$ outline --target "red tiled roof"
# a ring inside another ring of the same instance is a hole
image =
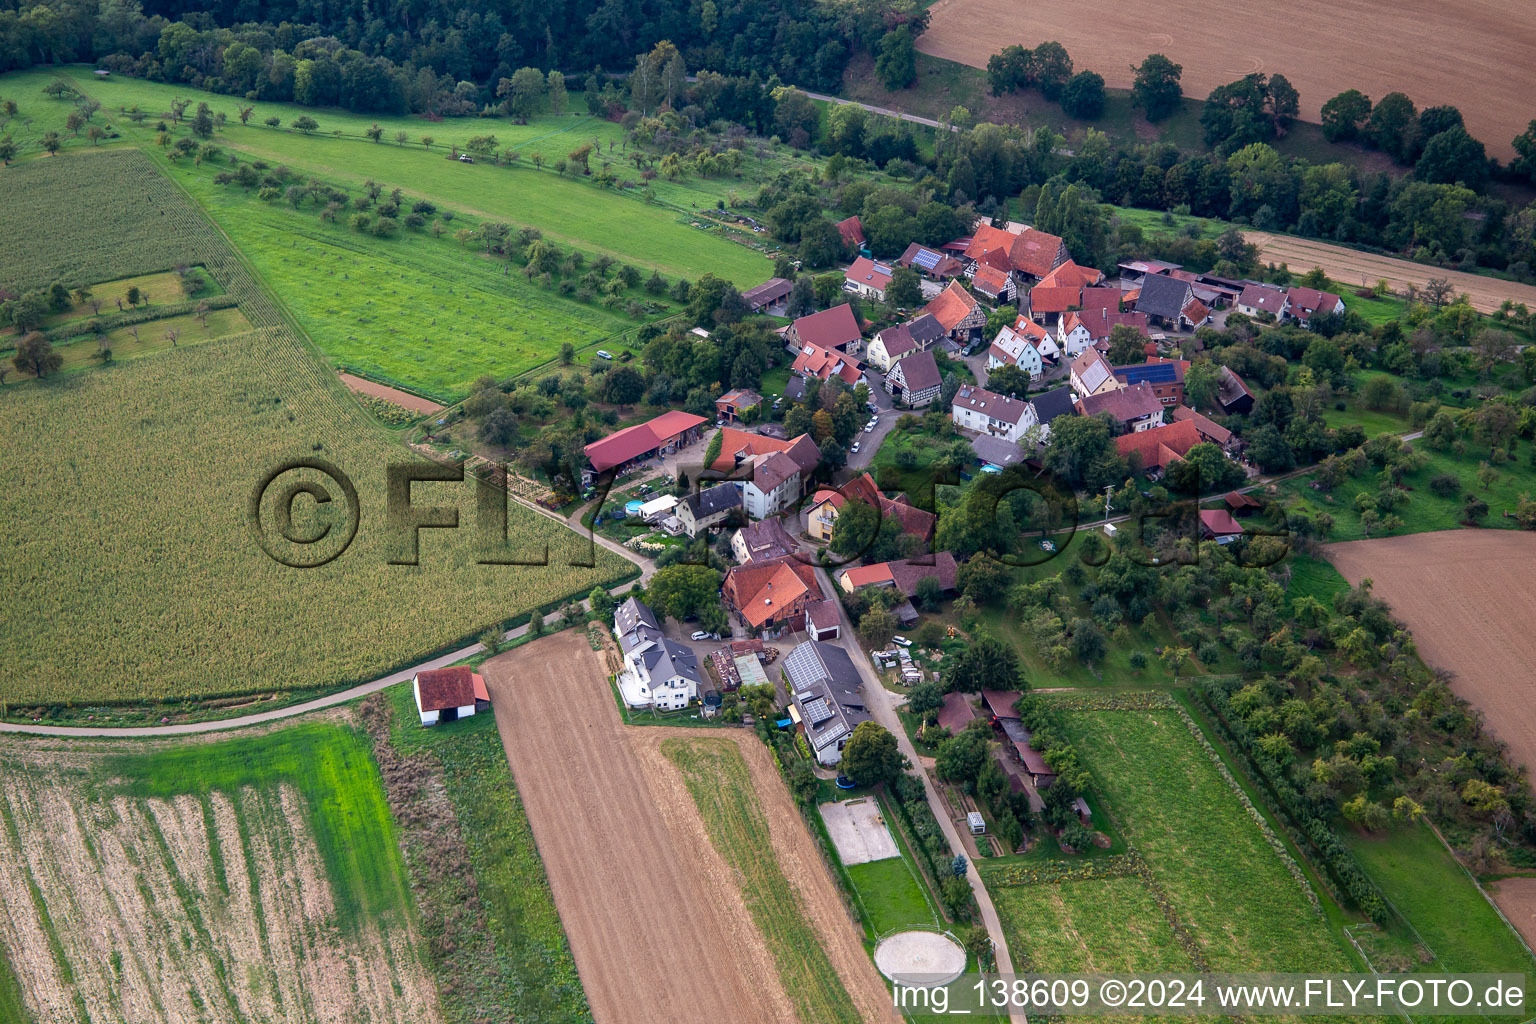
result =
[[[976,288],[984,293],[995,297],[1000,295],[1008,288],[1009,278],[1006,272],[991,266],[983,264],[978,266],[973,276],[973,284]]]
[[[668,441],[707,422],[703,417],[673,409],[643,423],[623,429],[584,447],[584,452],[594,468],[600,472],[627,462],[648,451],[658,448]]]
[[[810,442],[807,434],[791,440],[782,440],[725,426],[720,432],[722,439],[720,454],[708,468],[722,473],[728,472],[737,465],[737,455],[745,458],[777,452],[787,452],[799,464],[803,456],[798,449],[803,448],[799,443],[803,439],[814,447],[814,442]],[[801,465],[802,471],[808,467]]]
[[[1215,536],[1222,536],[1240,534],[1244,532],[1242,525],[1226,509],[1202,509],[1199,513],[1200,522],[1204,529]]]
[[[835,226],[841,236],[848,245],[855,248],[862,246],[866,241],[859,216],[855,215],[838,222]]]
[[[1021,715],[1012,707],[1022,695],[1020,691],[1002,691],[983,689],[981,693],[982,699],[995,718],[1003,719],[1018,719]]]
[[[1293,287],[1287,292],[1294,313],[1307,317],[1319,312],[1332,312],[1340,301],[1337,295],[1305,287]]]
[[[859,326],[848,303],[795,319],[792,325],[801,342],[831,349],[857,341],[861,336]]]
[[[963,288],[958,281],[953,281],[924,307],[923,312],[934,317],[947,331],[953,331],[960,322],[974,310],[977,304],[976,299]]]
[[[989,252],[1000,251],[1009,256],[1011,265],[1011,251],[1019,236],[1005,230],[986,224],[981,224],[976,228],[965,250],[965,257],[974,260],[979,260]]]
[[[812,567],[792,557],[781,557],[732,567],[727,573],[724,589],[727,598],[732,600],[737,611],[752,627],[758,628],[787,614],[787,610],[811,595],[821,596]]]
[[[1093,309],[1102,308],[1112,312],[1119,312],[1123,292],[1117,287],[1085,287],[1082,291],[1080,304],[1083,309]]]
[[[1234,510],[1241,509],[1259,509],[1263,507],[1261,502],[1249,494],[1233,491],[1225,495],[1224,499],[1229,508]]]
[[[958,735],[970,722],[979,718],[979,713],[966,694],[954,691],[945,694],[943,706],[938,712],[937,723],[941,728],[945,728],[953,735]]]
[[[1134,452],[1140,452],[1143,469],[1165,468],[1169,463],[1182,459],[1190,449],[1203,441],[1193,421],[1185,420],[1170,424],[1124,435],[1115,439],[1117,450],[1121,456],[1128,457]]]
[[[1194,423],[1196,428],[1203,437],[1213,443],[1224,446],[1231,440],[1232,432],[1194,410],[1182,405],[1178,405],[1167,411],[1174,422],[1190,421]]]
[[[1037,285],[1029,294],[1029,302],[1032,313],[1061,313],[1078,304],[1080,297],[1080,289],[1073,287],[1052,287]]]
[[[1040,285],[1050,287],[1070,287],[1080,289],[1091,287],[1104,280],[1104,275],[1096,269],[1077,265],[1073,260],[1069,259],[1041,277]]]
[[[1210,315],[1209,308],[1198,299],[1192,298],[1181,310],[1182,316],[1191,323],[1198,326],[1206,321]]]
[[[862,378],[862,363],[837,350],[806,343],[790,368],[795,372],[825,380],[835,375],[850,385],[856,385]]]
[[[891,279],[891,271],[889,266],[877,263],[867,257],[859,256],[845,271],[845,280],[870,287],[882,292],[889,286]]]
[[[1057,259],[1063,244],[1062,237],[1031,229],[1022,234],[1010,253],[1015,269],[1038,278],[1044,278],[1057,264]]]
[[[416,682],[420,697],[420,708],[422,712],[470,706],[476,701],[475,674],[467,665],[445,668],[425,670],[417,673]]]

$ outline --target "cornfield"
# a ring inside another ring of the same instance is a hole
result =
[[[385,466],[407,458],[318,365],[247,271],[200,214],[136,151],[37,162],[56,188],[26,187],[0,211],[0,248],[31,224],[59,215],[63,242],[46,242],[24,260],[26,282],[58,273],[71,257],[83,280],[104,280],[154,269],[164,260],[202,264],[233,297],[255,330],[222,340],[4,392],[0,422],[0,512],[10,531],[0,576],[8,610],[0,625],[1,701],[14,704],[101,704],[341,686],[373,677],[478,634],[486,626],[621,576],[628,564],[555,523],[513,504],[508,510],[507,537],[515,551],[548,551],[548,565],[482,565],[471,484],[417,484],[416,503],[460,507],[459,531],[422,530],[419,566],[390,565],[400,548],[385,520]],[[360,528],[346,552],[319,568],[293,569],[268,558],[254,540],[246,504],[263,473],[299,457],[322,457],[350,475],[359,494]],[[81,210],[102,211],[81,234],[58,212],[60,191]],[[145,198],[138,220],[111,214],[129,194]],[[139,230],[144,207],[155,211],[153,232]]]

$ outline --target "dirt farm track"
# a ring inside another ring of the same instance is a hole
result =
[[[1317,122],[1321,104],[1345,89],[1356,87],[1375,100],[1393,90],[1407,93],[1419,107],[1450,104],[1462,110],[1470,131],[1487,144],[1490,154],[1506,160],[1512,152],[1510,142],[1536,114],[1530,98],[1536,94],[1536,4],[1503,0],[1366,0],[1231,0],[1217,7],[1194,0],[1177,0],[1140,10],[1104,0],[941,0],[932,7],[932,23],[917,45],[925,53],[981,68],[1000,47],[1014,42],[1031,47],[1049,39],[1063,43],[1080,68],[1101,73],[1110,87],[1130,87],[1131,65],[1158,51],[1182,65],[1184,95],[1203,100],[1212,88],[1252,72],[1283,73],[1299,91],[1302,118]]]
[[[1373,593],[1390,604],[1395,616],[1410,626],[1422,657],[1429,665],[1454,672],[1451,689],[1483,712],[1489,731],[1507,744],[1513,760],[1536,767],[1536,632],[1529,627],[1536,600],[1536,533],[1499,530],[1457,530],[1333,544],[1326,547],[1327,556],[1352,585],[1367,577],[1373,580]]]
[[[658,748],[666,737],[736,740],[749,767],[783,873],[798,890],[810,922],[864,1020],[892,1020],[888,996],[764,745],[749,731],[623,726],[601,661],[582,634],[568,630],[492,659],[483,666],[498,725],[597,1024],[717,1024],[776,1024],[797,1019],[775,971],[772,954],[743,902],[732,871],[712,844],[680,773]]]

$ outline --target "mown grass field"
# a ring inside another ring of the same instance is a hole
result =
[[[519,1020],[535,1024],[590,1022],[591,1015],[527,816],[509,767],[493,715],[482,714],[429,729],[420,729],[411,688],[402,684],[386,691],[394,717],[389,741],[403,756],[430,753],[441,766],[446,793],[466,844],[473,873],[473,891],[485,907],[496,954],[493,962],[478,961],[463,965],[475,973],[475,988],[480,998],[503,1007],[516,1007]],[[445,1007],[457,1004],[457,991],[445,998]]]
[[[988,885],[1018,971],[1031,970],[1050,973],[1187,972],[1194,968],[1189,956],[1179,943],[1153,895],[1138,877],[1119,877],[1027,885]]]
[[[1435,962],[1420,969],[1447,972],[1485,971],[1536,974],[1536,965],[1514,931],[1501,919],[1426,825],[1397,829],[1383,836],[1367,836],[1347,829],[1345,839],[1367,872],[1433,951]]]
[[[285,1020],[316,1023],[351,1014],[394,1024],[438,1021],[436,992],[425,967],[415,911],[382,783],[365,736],[346,724],[316,722],[223,741],[149,745],[133,742],[83,748],[66,741],[13,740],[0,748],[0,946],[18,971],[19,988],[33,1017],[48,1024],[108,1020]]]
[[[1215,971],[1343,971],[1352,965],[1332,936],[1326,922],[1254,820],[1247,805],[1229,785],[1179,715],[1171,709],[1148,711],[1070,711],[1063,716],[1067,729],[1109,810],[1148,866],[1152,882],[1161,888]]]
[[[44,177],[79,203],[113,211],[131,197],[154,215],[140,223],[120,217],[95,232],[80,261],[95,281],[132,274],[135,251],[206,265],[257,331],[6,390],[7,414],[0,430],[9,457],[0,475],[0,513],[12,524],[11,553],[0,568],[0,586],[22,598],[0,628],[0,655],[7,661],[7,706],[122,702],[329,687],[362,681],[472,637],[488,626],[623,574],[629,564],[513,503],[509,511],[509,538],[521,553],[548,553],[548,566],[481,565],[471,485],[432,484],[433,503],[459,503],[464,529],[423,532],[419,566],[389,565],[401,552],[385,520],[385,465],[403,453],[286,328],[279,314],[203,217],[139,153],[121,151],[33,163],[4,172],[6,182]],[[360,530],[348,552],[321,568],[290,569],[265,555],[254,539],[247,504],[262,473],[300,456],[327,458],[353,478],[360,494]],[[20,233],[26,211],[7,203],[0,211],[0,238]],[[61,245],[92,234],[61,227]]]
[[[931,928],[937,923],[931,906],[905,856],[900,856],[845,867],[856,893],[859,905],[864,909],[868,923],[876,936],[904,927]]]
[[[858,1021],[860,1016],[806,917],[798,896],[775,859],[767,821],[753,791],[748,767],[733,741],[668,739],[662,742],[661,751],[678,767],[708,829],[712,843],[736,873],[745,904],[766,939],[784,988],[801,1019],[821,1022]]]

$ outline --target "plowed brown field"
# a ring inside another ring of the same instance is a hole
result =
[[[594,1016],[600,1024],[718,1024],[779,1024],[796,1019],[765,941],[743,903],[732,873],[711,842],[679,771],[658,750],[667,737],[722,737],[738,741],[772,832],[774,851],[850,994],[866,1020],[892,1020],[887,994],[763,745],[747,731],[623,726],[601,661],[581,633],[562,632],[485,662],[483,669],[501,734]]]
[[[1175,0],[1142,10],[1102,0],[941,0],[932,7],[931,28],[919,38],[918,48],[928,54],[981,68],[1002,46],[1016,42],[1032,48],[1045,40],[1061,41],[1081,68],[1101,73],[1110,87],[1129,88],[1133,77],[1131,66],[1156,51],[1182,65],[1184,94],[1202,100],[1214,87],[1252,72],[1283,73],[1299,91],[1302,118],[1318,122],[1321,104],[1347,88],[1359,88],[1374,100],[1393,90],[1407,93],[1419,107],[1450,104],[1462,110],[1470,131],[1487,144],[1490,154],[1506,159],[1513,151],[1510,142],[1536,114],[1531,98],[1536,92],[1536,4],[1498,0],[1292,0],[1286,3],[1234,0],[1216,7],[1196,0]]]
[[[1352,585],[1371,578],[1375,595],[1391,604],[1394,615],[1411,628],[1421,655],[1428,664],[1454,673],[1451,689],[1483,712],[1489,732],[1507,744],[1514,761],[1536,767],[1536,631],[1530,627],[1536,612],[1536,534],[1511,531],[1453,530],[1328,545],[1327,556]]]

